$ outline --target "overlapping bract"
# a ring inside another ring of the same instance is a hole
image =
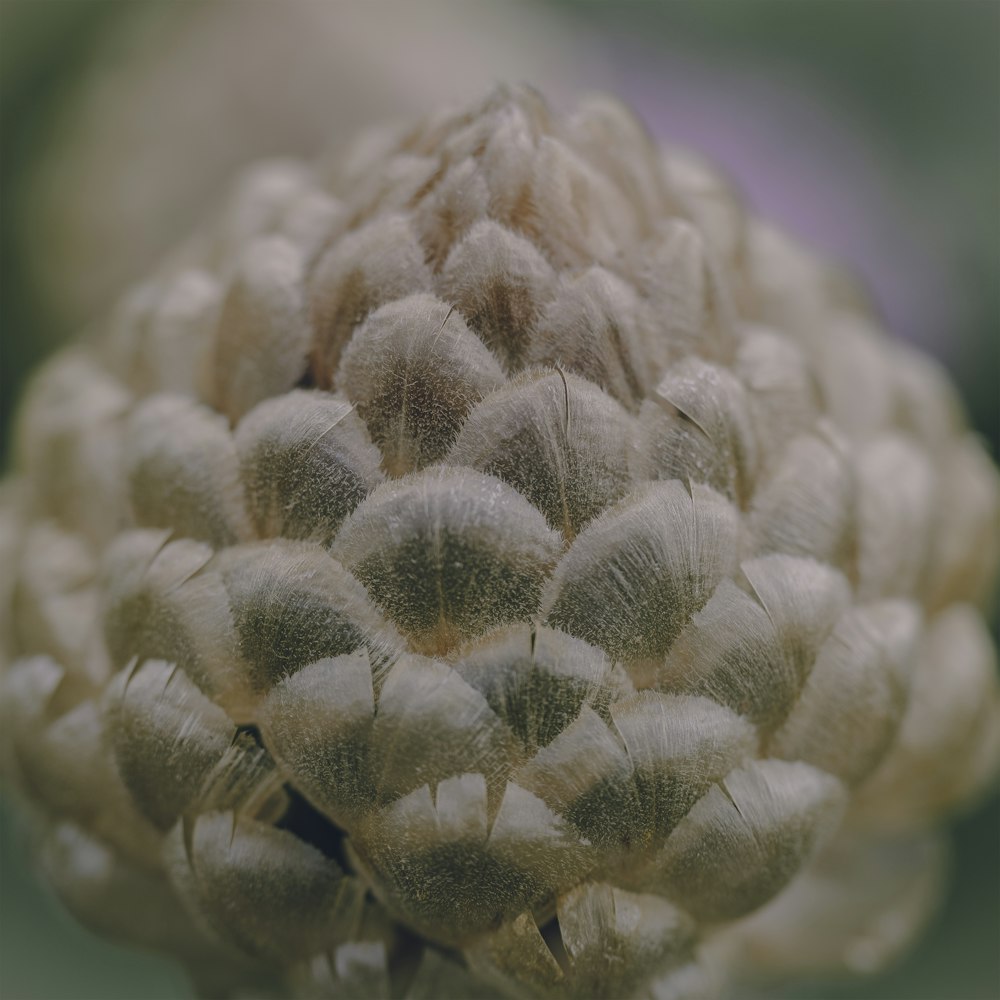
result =
[[[97,336],[55,358],[34,382],[21,415],[18,477],[6,486],[1,542],[11,573],[4,602],[3,726],[7,772],[42,818],[46,870],[73,910],[105,932],[179,955],[208,991],[245,985],[306,996],[697,997],[721,988],[728,966],[751,972],[874,967],[895,954],[927,913],[938,852],[929,828],[991,781],[1000,751],[1000,707],[993,650],[976,606],[987,596],[998,549],[999,480],[934,365],[881,335],[848,281],[748,215],[713,171],[682,153],[662,153],[623,108],[599,99],[560,119],[530,90],[500,91],[478,106],[368,136],[335,162],[284,178],[285,166],[259,168],[209,231],[128,296]],[[863,932],[891,912],[898,933]]]

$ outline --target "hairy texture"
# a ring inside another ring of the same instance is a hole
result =
[[[664,155],[625,109],[599,98],[560,118],[533,91],[501,89],[479,104],[373,134],[311,170],[288,165],[222,212],[222,231],[185,246],[88,340],[51,360],[30,389],[20,418],[17,473],[1,495],[4,772],[38,815],[43,868],[74,913],[103,933],[175,954],[210,990],[299,997],[710,997],[727,979],[879,968],[916,933],[932,905],[942,855],[937,826],[991,783],[1000,757],[1000,705],[994,652],[982,621],[1000,541],[1000,485],[938,368],[885,337],[840,275],[746,213],[725,183],[696,161]]]

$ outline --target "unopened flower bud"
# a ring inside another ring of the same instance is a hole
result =
[[[838,274],[756,219],[707,165],[659,148],[625,109],[601,99],[560,118],[530,89],[499,90],[482,103],[379,134],[313,169],[277,162],[246,176],[215,226],[124,300],[96,335],[52,359],[30,387],[21,415],[15,481],[1,494],[4,771],[38,817],[45,870],[72,910],[101,931],[175,954],[210,989],[315,997],[707,997],[727,976],[877,967],[898,952],[929,910],[940,852],[934,828],[991,782],[1000,756],[1000,707],[994,651],[981,620],[1000,546],[998,473],[964,423],[943,373],[880,332]],[[903,863],[869,878],[896,849]]]

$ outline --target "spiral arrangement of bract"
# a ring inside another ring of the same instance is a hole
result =
[[[658,148],[625,109],[599,98],[560,118],[530,89],[500,90],[476,106],[365,136],[343,155],[309,167],[268,163],[245,174],[215,222],[37,376],[21,409],[16,476],[4,486],[0,541],[4,557],[2,723],[5,772],[39,819],[44,869],[73,912],[103,932],[178,955],[208,993],[317,997],[706,997],[731,970],[779,976],[808,969],[876,967],[900,950],[928,912],[941,853],[934,827],[991,782],[1000,754],[1000,703],[993,650],[981,616],[1000,548],[1000,480],[934,364],[883,335],[849,279],[748,214],[723,180],[693,156]]]

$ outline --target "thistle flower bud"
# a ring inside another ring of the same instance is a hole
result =
[[[75,914],[104,932],[177,955],[206,990],[320,997],[702,997],[722,988],[729,967],[748,975],[878,966],[904,946],[931,905],[940,822],[991,783],[1000,755],[1000,691],[982,612],[1000,547],[1000,481],[936,367],[886,338],[836,272],[747,214],[725,183],[697,160],[661,152],[625,109],[601,99],[559,118],[531,90],[500,90],[481,104],[368,137],[335,163],[270,166],[263,183],[243,183],[211,234],[186,246],[86,341],[51,360],[22,407],[15,483],[4,490],[0,540],[13,574],[2,595],[4,770],[38,817],[46,871]],[[878,883],[868,875],[897,850],[902,861]]]

